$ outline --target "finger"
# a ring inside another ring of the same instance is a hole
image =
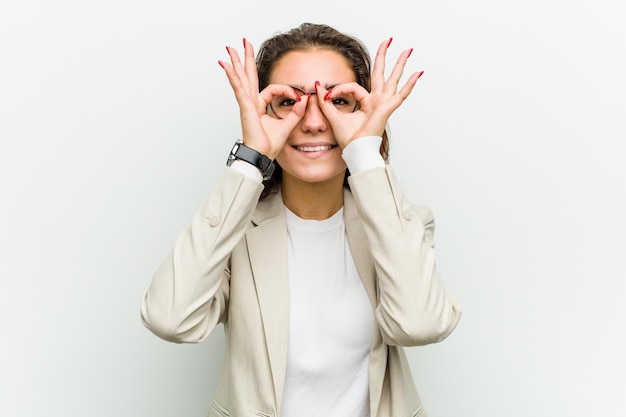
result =
[[[424,71],[420,71],[412,74],[411,75],[405,84],[398,93],[403,99],[403,100],[407,98],[409,96],[417,82],[418,79],[423,75]]]
[[[300,102],[302,99],[291,86],[280,84],[270,84],[264,89],[259,93],[260,96],[267,105],[276,97],[282,96],[283,97],[288,97]]]
[[[297,103],[292,107],[292,111],[290,114],[291,117],[291,113],[297,117],[298,121],[304,117],[308,103],[310,99],[310,95],[305,96],[305,98],[300,97],[294,90],[293,93],[299,99]]]
[[[283,118],[282,122],[286,123],[287,130],[290,131],[294,129],[300,121],[304,117],[310,96],[307,97],[298,102],[293,106],[291,110],[287,116]]]
[[[314,87],[317,98],[317,103],[325,117],[330,120],[334,117],[336,110],[332,104],[332,102],[330,98],[334,90],[322,87],[320,83],[316,82]],[[307,101],[311,99],[310,95],[307,95]],[[333,89],[337,87],[336,85]]]
[[[386,83],[385,84],[384,91],[389,94],[394,94],[396,91],[401,77],[404,71],[408,57],[412,54],[413,50],[412,48],[402,52],[398,58]]]
[[[381,42],[377,50],[372,71],[372,75],[371,86],[372,91],[377,91],[384,86],[384,78],[385,62],[386,54],[387,50],[393,39],[394,38],[389,38],[388,40]]]
[[[348,95],[353,97],[359,103],[370,94],[364,87],[355,82],[348,83],[344,83],[338,84],[334,86],[329,90],[321,89],[325,92],[320,95],[323,100],[331,105],[332,99],[344,95]]]
[[[249,84],[249,88],[255,93],[258,92],[258,79],[256,63],[254,55],[254,49],[252,44],[244,37],[243,40],[245,59],[244,64],[245,70]]]
[[[249,85],[246,75],[245,69],[242,63],[238,53],[236,49],[228,46],[225,47],[229,55],[232,65],[234,72],[238,78],[243,87],[247,89]]]
[[[241,78],[237,75],[235,70],[232,65],[226,62],[222,61],[218,61],[219,65],[223,68],[226,74],[237,101],[242,111],[245,109],[252,109],[251,106],[255,105],[254,101],[251,101],[249,96],[248,91],[242,83]]]
[[[239,81],[238,77],[237,77],[233,68],[232,65],[224,61],[218,61],[218,63],[223,69],[233,90],[235,90],[241,87],[241,83]]]

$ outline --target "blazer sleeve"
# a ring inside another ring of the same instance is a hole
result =
[[[406,346],[423,345],[442,341],[454,330],[460,318],[461,307],[457,299],[444,285],[436,270],[434,250],[434,238],[435,220],[429,207],[411,205],[404,196],[390,167],[374,168],[349,177],[349,183],[373,254],[378,286],[378,303],[375,309],[376,322],[387,345]]]
[[[207,199],[195,214],[190,225],[179,235],[172,250],[157,270],[143,296],[141,303],[141,318],[144,325],[156,335],[166,340],[178,343],[196,343],[206,339],[219,322],[224,321],[228,305],[230,272],[229,267],[230,254],[246,232],[263,187],[261,184],[232,169],[227,169]]]

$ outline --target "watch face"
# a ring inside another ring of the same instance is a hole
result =
[[[241,144],[241,142],[240,141],[236,141],[231,150],[226,163],[227,166],[230,167],[236,158],[236,153],[238,150]]]

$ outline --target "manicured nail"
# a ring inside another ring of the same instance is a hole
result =
[[[296,94],[298,93],[294,90],[293,89],[293,94],[295,98],[297,101],[301,101],[301,98],[299,94]]]
[[[315,88],[316,90],[319,85],[320,87],[320,82],[319,81],[315,81]]]
[[[412,47],[409,51],[408,56],[407,54],[407,59],[410,57],[413,51],[413,49]]]
[[[331,97],[333,90],[329,90],[324,96],[324,100],[327,100]]]
[[[230,47],[228,46],[226,46],[227,53],[230,53]]]
[[[245,50],[246,47],[246,39],[244,36],[243,41],[243,46]]]
[[[417,78],[418,80],[424,73],[424,71],[420,71]]]
[[[387,44],[387,48],[391,45],[393,38],[394,37],[390,37]]]
[[[218,60],[218,64],[224,69],[224,65],[222,61]]]

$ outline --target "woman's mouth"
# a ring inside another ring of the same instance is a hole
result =
[[[315,146],[294,146],[295,149],[301,152],[316,152],[330,150],[334,147],[331,145],[317,145]]]

